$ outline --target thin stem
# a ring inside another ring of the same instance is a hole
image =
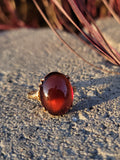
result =
[[[70,47],[68,43],[64,41],[64,40],[59,34],[53,27],[50,23],[49,21],[39,6],[36,1],[37,0],[32,0],[38,10],[48,25],[51,29],[62,42],[66,47],[70,50],[77,56],[85,62],[94,68],[96,68],[96,69],[107,73],[112,74],[120,75],[120,73],[118,72],[109,71],[96,66],[93,64],[92,64],[86,60],[81,56],[72,48]]]
[[[111,7],[106,0],[102,0],[102,1],[106,7],[116,20],[120,25],[120,19]]]

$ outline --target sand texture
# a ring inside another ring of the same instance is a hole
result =
[[[43,29],[22,29],[3,32],[0,33],[0,160],[48,160],[73,160],[83,159],[88,160],[92,159],[101,160],[120,160],[120,75],[107,74],[93,68],[81,60],[65,47],[50,29],[45,28]],[[52,116],[41,107],[39,102],[27,99],[27,92],[37,89],[41,78],[44,78],[45,75],[53,71],[58,71],[70,76],[71,84],[77,88],[74,97],[74,103],[70,112],[62,116]],[[62,31],[61,34],[78,53],[90,62],[107,70],[120,72],[120,67],[115,66],[107,61],[97,53],[70,34]],[[114,20],[110,18],[98,22],[98,25],[105,36],[114,48],[115,47],[120,53],[120,25]]]

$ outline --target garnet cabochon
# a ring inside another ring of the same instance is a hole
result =
[[[57,72],[52,72],[46,76],[44,80],[40,86],[40,99],[42,104],[48,112],[54,115],[60,115],[64,114],[69,111],[69,110],[73,103],[73,89],[70,83],[69,78],[64,75],[64,74]]]

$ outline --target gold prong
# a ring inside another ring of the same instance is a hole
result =
[[[71,78],[67,75],[65,75],[68,80]]]
[[[74,94],[77,90],[77,87],[76,86],[72,86]]]
[[[30,100],[31,99],[40,101],[39,91],[35,90],[30,92],[27,94],[27,96]]]
[[[40,79],[41,82],[45,81],[44,80],[44,78]]]

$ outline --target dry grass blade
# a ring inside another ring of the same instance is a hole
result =
[[[113,16],[118,23],[120,24],[120,19],[111,7],[106,0],[102,0],[102,1],[106,7]]]
[[[110,59],[108,60],[112,63],[114,63],[113,59],[110,58],[112,57],[105,52],[102,52],[104,51],[100,48],[102,47],[98,45],[100,44],[94,41],[93,40],[90,36],[89,36],[75,23],[65,11],[64,9],[63,11],[63,9],[56,0],[54,2],[55,4],[60,10],[69,20],[77,29],[79,31],[83,34],[83,36],[93,44],[94,44],[94,46],[92,45],[92,48],[95,49],[94,47],[96,47],[97,51],[98,52],[107,59]],[[65,29],[66,27],[68,31],[74,34],[81,40],[86,44],[88,44],[87,41],[85,41],[78,36],[78,34],[74,33],[73,29],[71,29],[71,27],[67,24],[65,18],[64,20],[63,16],[60,15],[58,11],[57,13],[58,15],[60,20],[65,27]],[[89,45],[90,46],[91,48],[91,45]]]
[[[112,61],[110,54],[109,56],[106,52],[102,52],[104,51],[100,48],[102,47],[98,45],[100,44],[96,42],[91,39],[91,37],[90,37],[84,32],[83,31],[80,27],[76,24],[75,23],[63,9],[61,6],[60,7],[57,1],[54,1],[55,5],[60,9],[63,14],[64,12],[64,14],[69,20],[78,30],[79,31],[83,34],[83,36],[93,44],[95,45],[93,46],[92,44],[92,46],[87,43],[87,41],[85,41],[79,37],[79,35],[75,33],[73,29],[68,25],[64,17],[59,14],[61,13],[57,12],[57,13],[60,20],[65,27],[66,29],[67,27],[67,30],[73,34],[74,34],[81,40],[86,44],[87,44],[94,49],[95,49],[96,46],[97,52],[99,52],[99,54],[100,54],[106,58],[107,59],[108,57],[110,62],[111,60],[111,63],[114,63],[113,60]],[[98,28],[97,30],[99,31]],[[97,29],[97,26],[96,27]]]
[[[69,45],[65,40],[64,42],[64,40],[59,34],[53,27],[50,23],[49,21],[39,6],[36,1],[37,0],[32,0],[38,10],[48,25],[57,36],[67,47],[68,48],[76,55],[80,58],[85,62],[91,66],[97,69],[98,70],[100,70],[107,73],[120,75],[120,73],[118,72],[109,71],[96,66],[93,64],[92,64],[85,59],[81,56],[70,46]],[[64,10],[63,7],[62,9],[60,5],[59,7],[63,10],[67,17],[76,27],[77,28],[79,29],[77,30],[81,30],[74,22]],[[85,36],[91,39],[90,37],[89,37],[82,31]],[[58,3],[58,6],[59,4],[56,0],[52,0],[56,2],[54,3]]]
[[[56,0],[52,0],[54,3],[59,9],[66,17],[77,29],[77,30],[81,32],[85,38],[91,42],[100,54],[112,63],[118,65],[118,63],[114,60],[116,58],[117,61],[116,55],[118,54],[116,52],[115,57],[114,54],[110,48],[109,45],[105,46],[107,48],[104,48],[101,44],[103,41],[103,45],[107,44],[107,43],[104,39],[97,27],[95,28],[98,30],[98,34],[97,31],[95,35],[94,32],[95,31],[91,25],[89,23],[83,16],[84,15],[81,15],[84,22],[84,18],[85,19],[86,25],[86,26],[89,25],[91,29],[91,31],[89,28],[88,28],[91,32],[92,29],[92,31],[94,35],[94,37],[91,37],[91,34],[90,36],[88,35],[81,29],[80,28],[71,18],[59,4]],[[108,55],[109,50],[111,51],[114,57],[114,59],[112,57],[109,53]],[[96,37],[100,40],[97,41],[95,37]],[[65,21],[63,20],[64,21],[63,26],[65,23]],[[108,47],[109,49],[107,53],[107,51]]]
[[[89,22],[84,16],[77,6],[82,6],[82,9],[85,13],[86,12],[84,8],[83,7],[84,6],[81,1],[77,1],[78,3],[76,6],[76,3],[72,0],[68,0],[68,1],[70,4],[75,13],[79,20],[87,29],[90,34],[91,35],[86,35],[75,23],[69,16],[56,0],[52,0],[54,3],[60,10],[69,20],[83,35],[84,36],[100,51],[99,53],[112,63],[118,65],[120,65],[120,54],[116,51],[113,49],[112,48],[106,41],[95,24],[93,20],[91,21],[96,29],[94,29],[92,25]],[[91,19],[88,13],[86,13],[87,15]]]
[[[20,27],[25,27],[25,25],[23,21],[22,21],[17,17],[14,5],[14,1],[2,0],[4,1],[0,1],[0,17],[3,23],[4,24],[0,24],[0,30],[5,30],[12,29]]]
[[[93,27],[85,17],[80,10],[80,0],[78,3],[78,0],[74,1],[76,0],[68,0],[69,3],[73,10],[75,14],[79,20],[84,26],[88,31],[89,32],[89,36],[91,37],[93,41],[93,45],[94,45],[94,41],[95,42],[99,50],[100,47],[100,51],[102,48],[103,54],[107,54],[108,56],[107,60],[108,59],[109,61],[109,54],[111,57],[111,61],[113,64],[120,65],[120,55],[118,53],[114,53],[115,49],[114,52],[108,43],[107,43],[100,32],[100,30],[98,33],[98,28],[96,28],[96,26],[95,25],[93,26],[97,29],[95,29]],[[88,15],[87,11],[86,14],[87,15],[90,17],[90,15]],[[85,8],[84,11],[85,13]],[[92,23],[94,24],[96,23]]]

